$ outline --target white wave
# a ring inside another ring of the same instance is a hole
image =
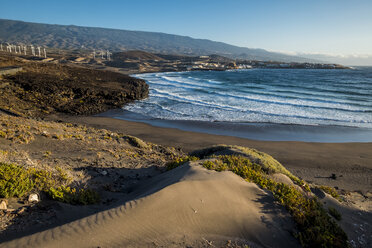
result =
[[[372,113],[363,113],[363,111],[372,111],[372,104],[365,103],[358,105],[359,101],[353,98],[344,99],[338,98],[331,100],[327,99],[327,93],[315,91],[316,87],[301,87],[289,89],[285,92],[277,91],[285,89],[279,84],[267,82],[263,84],[248,82],[239,82],[235,85],[229,85],[219,80],[197,77],[198,73],[171,73],[138,74],[138,77],[142,78],[150,84],[150,98],[124,107],[128,110],[150,116],[154,118],[169,119],[218,121],[251,122],[270,122],[315,125],[322,124],[327,125],[332,124],[339,125],[372,127]],[[309,94],[314,96],[309,100]],[[255,89],[249,89],[249,85]]]

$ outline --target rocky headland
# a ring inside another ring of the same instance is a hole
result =
[[[0,86],[2,90],[1,104],[1,109],[5,110],[16,115],[33,116],[37,116],[48,115],[54,113],[63,113],[77,115],[87,115],[96,114],[114,108],[119,108],[125,104],[133,101],[148,97],[148,86],[144,80],[133,78],[127,75],[114,72],[81,67],[74,65],[65,65],[61,64],[33,62],[17,59],[6,63],[3,59],[2,63],[23,68],[20,72],[13,74],[3,75]]]

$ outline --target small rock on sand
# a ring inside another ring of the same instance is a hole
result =
[[[37,194],[33,193],[34,194],[30,194],[28,198],[28,202],[33,203],[39,202],[39,196]]]
[[[1,200],[0,205],[0,210],[7,210],[7,202],[5,200]]]
[[[17,210],[17,214],[23,214],[25,212],[26,208],[24,207],[22,207]]]

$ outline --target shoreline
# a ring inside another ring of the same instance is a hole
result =
[[[218,144],[235,145],[250,147],[270,154],[296,175],[309,182],[335,187],[349,191],[360,191],[363,195],[372,191],[372,155],[370,151],[372,150],[372,142],[366,143],[354,142],[356,143],[330,143],[290,141],[261,141],[229,136],[211,134],[179,130],[175,128],[157,127],[146,123],[115,119],[115,118],[95,116],[72,116],[58,115],[50,118],[53,120],[58,120],[90,126],[97,128],[101,128],[134,136],[144,140],[144,141],[166,146],[179,148],[186,152],[190,152],[199,149]],[[338,179],[334,180],[329,177],[335,173]]]
[[[218,135],[222,135],[261,141],[292,141],[309,142],[332,143],[352,143],[357,142],[368,143],[372,142],[372,129],[368,128],[347,126],[321,125],[307,125],[297,124],[275,123],[221,122],[215,122],[191,120],[168,120],[156,119],[122,109],[111,109],[111,110],[98,114],[95,116],[113,118],[122,120],[146,123],[154,127],[175,128],[183,131],[187,131]]]

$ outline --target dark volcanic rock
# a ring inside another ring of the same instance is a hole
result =
[[[43,109],[46,114],[55,112],[59,112],[77,115],[84,115],[95,114],[113,108],[118,108],[129,102],[148,97],[148,86],[144,80],[133,78],[129,76],[114,72],[97,70],[77,67],[49,64],[33,65],[28,68],[24,72],[13,75],[7,76],[7,79],[24,90],[18,93],[20,98],[24,100],[29,101]]]

